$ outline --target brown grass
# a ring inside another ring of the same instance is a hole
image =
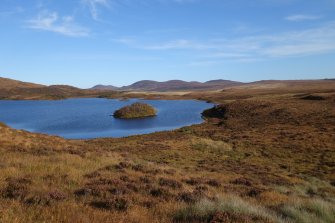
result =
[[[206,123],[182,128],[178,130],[117,139],[67,140],[61,138],[11,129],[4,125],[0,124],[0,222],[167,222],[312,222],[333,222],[335,195],[335,164],[335,146],[334,142],[335,122],[335,92],[321,86],[318,90],[314,85],[307,88],[268,89],[233,89],[222,92],[206,92],[201,94],[202,99],[209,100],[221,103],[217,108],[208,112]],[[307,95],[321,95],[325,100],[311,100],[301,99]],[[198,98],[199,93],[191,93],[187,97]]]

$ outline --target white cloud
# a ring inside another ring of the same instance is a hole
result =
[[[313,20],[317,20],[321,18],[321,16],[319,15],[309,15],[297,14],[295,15],[291,15],[286,17],[285,19],[289,21],[299,22],[300,21]]]
[[[110,1],[108,0],[82,0],[82,2],[84,5],[84,6],[88,7],[88,8],[93,19],[97,21],[100,21],[99,16],[99,7],[105,7],[109,8],[110,6]]]
[[[58,13],[56,12],[43,11],[35,18],[27,21],[28,26],[27,27],[32,29],[48,31],[57,33],[68,36],[77,37],[82,37],[87,36],[89,35],[89,31],[88,29],[75,24],[73,20],[73,17],[69,16],[67,16],[59,17]]]
[[[164,4],[169,3],[180,4],[193,3],[199,1],[203,1],[201,0],[80,0],[82,5],[89,10],[89,12],[92,18],[97,21],[101,21],[100,17],[103,10],[104,9],[118,8],[116,7],[119,6],[130,6],[138,4],[143,5],[147,5],[155,3],[160,3]]]
[[[314,28],[297,31],[293,31],[267,35],[246,36],[241,38],[229,39],[222,38],[220,39],[210,39],[201,41],[191,40],[190,39],[174,40],[158,43],[149,43],[145,41],[135,40],[133,37],[132,41],[119,41],[119,42],[138,49],[147,50],[173,50],[196,51],[193,55],[202,55],[199,56],[207,59],[211,58],[216,59],[220,58],[225,59],[244,60],[254,58],[260,59],[277,57],[300,56],[319,54],[335,51],[335,22],[330,22]]]
[[[161,50],[180,49],[195,49],[199,50],[202,49],[206,49],[210,48],[210,45],[208,44],[195,42],[190,40],[182,39],[178,39],[180,40],[169,41],[171,42],[162,43],[154,45],[146,45],[140,46],[140,48],[150,50]]]

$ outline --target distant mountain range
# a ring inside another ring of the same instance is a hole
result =
[[[335,81],[334,79],[314,80],[267,80],[245,83],[227,80],[213,80],[205,82],[198,82],[194,81],[190,82],[178,80],[172,80],[164,82],[145,80],[137,82],[128,86],[118,87],[110,85],[98,85],[89,89],[82,89],[66,85],[52,85],[48,86],[44,85],[25,82],[0,77],[0,99],[60,99],[72,97],[101,97],[107,95],[109,96],[113,94],[116,95],[120,94],[122,91],[127,92],[164,92],[185,91],[183,92],[192,91],[204,91],[221,90],[231,88],[236,90],[239,89],[270,89],[291,88],[307,86],[318,89],[322,83],[327,85]]]
[[[97,85],[89,89],[94,90],[116,90],[120,88],[112,85]]]
[[[182,91],[205,90],[216,90],[228,87],[243,85],[245,83],[227,80],[223,80],[214,80],[208,81],[203,83],[194,81],[189,82],[180,80],[173,80],[162,82],[147,80],[139,81],[130,85],[121,87],[117,87],[110,85],[97,85],[90,89],[97,90],[107,90],[130,91],[155,91],[159,92],[170,91]]]

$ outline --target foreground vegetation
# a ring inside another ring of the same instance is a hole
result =
[[[303,89],[257,90],[228,90],[223,92],[193,93],[191,97],[214,101],[221,104],[203,113],[206,118],[205,123],[172,131],[116,139],[70,140],[12,129],[0,124],[0,222],[154,222],[213,222],[262,222],[294,222],[309,223],[316,222],[333,223],[335,214],[335,109],[335,90],[316,88]]]
[[[142,103],[137,102],[130,105],[124,107],[115,111],[114,113],[114,117],[122,119],[133,119],[144,118],[149,117],[156,116],[156,110],[150,105],[143,103]]]

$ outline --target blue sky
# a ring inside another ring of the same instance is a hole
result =
[[[252,81],[266,79],[314,79],[335,77],[335,0],[0,0],[0,76],[45,84],[68,84],[84,88],[102,83],[120,86],[129,84],[139,80],[148,79],[161,81],[174,79],[206,81],[212,79],[226,79],[242,81]]]

